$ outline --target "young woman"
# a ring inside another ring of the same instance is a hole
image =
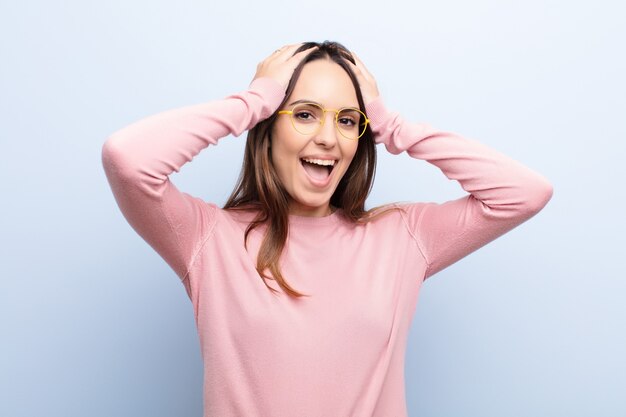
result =
[[[103,147],[102,160],[114,197],[131,227],[158,252],[179,276],[192,302],[204,361],[204,416],[382,416],[406,416],[404,361],[407,335],[422,281],[536,215],[552,197],[552,186],[543,176],[481,143],[419,123],[409,123],[385,107],[374,79],[360,60],[338,43],[310,43],[284,46],[260,63],[248,89],[222,99],[163,112],[134,123],[112,134]],[[395,155],[403,152],[437,166],[447,178],[457,180],[468,195],[443,203],[425,202],[392,204],[367,211],[363,207],[374,177],[377,143]],[[235,190],[223,208],[178,190],[168,177],[205,148],[230,134],[236,136],[249,129],[242,172]]]

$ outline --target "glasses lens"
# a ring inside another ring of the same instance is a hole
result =
[[[366,119],[365,115],[357,109],[351,108],[347,108],[340,111],[337,118],[337,126],[341,134],[350,139],[358,139],[364,132],[367,125],[365,121]]]
[[[315,104],[303,103],[305,104],[299,104],[294,107],[292,115],[293,123],[296,130],[303,134],[312,134],[317,132],[323,120],[324,113],[321,107]]]

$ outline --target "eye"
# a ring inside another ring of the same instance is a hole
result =
[[[304,110],[300,111],[298,111],[294,113],[294,117],[298,120],[307,121],[313,120],[316,118],[315,117],[311,112]]]
[[[322,109],[312,104],[302,104],[295,107],[292,114],[294,121],[301,123],[319,123],[323,113]]]
[[[345,109],[339,112],[338,119],[337,119],[339,126],[346,128],[352,128],[358,126],[360,119],[360,113],[356,111],[348,109]]]
[[[353,117],[345,117],[345,116],[338,119],[339,124],[346,127],[354,127],[357,123],[354,119]]]

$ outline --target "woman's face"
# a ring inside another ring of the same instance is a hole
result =
[[[346,139],[335,127],[335,112],[329,111],[324,114],[325,120],[323,126],[316,134],[304,135],[295,130],[288,114],[279,115],[273,127],[271,149],[271,158],[281,182],[290,195],[290,214],[305,216],[327,216],[330,212],[330,199],[342,177],[348,168],[357,150],[358,140]],[[292,110],[294,101],[303,100],[320,104],[324,109],[340,109],[346,107],[359,108],[356,92],[350,78],[343,68],[331,60],[319,59],[308,63],[304,66],[293,91],[282,110]],[[329,164],[329,160],[335,161],[331,171],[314,163]],[[303,162],[304,157],[313,163]]]

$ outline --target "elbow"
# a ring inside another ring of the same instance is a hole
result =
[[[101,160],[105,171],[111,168],[119,158],[120,153],[113,136],[108,137],[102,145],[101,152]]]
[[[543,209],[552,198],[554,190],[552,185],[545,177],[541,177],[539,180],[533,183],[532,187],[529,187],[526,193],[525,204],[526,210],[530,215],[534,215]]]
[[[102,145],[101,151],[102,155],[110,155],[114,153],[120,153],[122,146],[124,140],[122,136],[118,131],[108,136]]]
[[[129,165],[126,161],[126,152],[123,146],[119,135],[113,134],[106,139],[101,148],[101,162],[106,174],[108,175],[113,174],[118,176],[129,170]]]

